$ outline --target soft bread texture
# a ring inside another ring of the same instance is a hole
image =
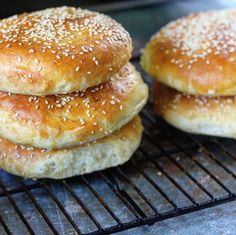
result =
[[[139,145],[140,143],[142,132],[142,127],[140,119],[137,116],[136,118],[116,132],[109,136],[96,142],[71,149],[57,150],[52,150],[38,149],[21,145],[16,145],[5,139],[0,139],[0,167],[4,170],[15,175],[17,175],[29,178],[49,178],[60,179],[92,172],[119,165],[127,161],[132,155]]]
[[[135,70],[134,66],[129,63],[116,74],[108,81],[100,85],[90,88],[85,91],[65,95],[49,96],[44,96],[46,97],[11,94],[4,92],[0,92],[0,136],[8,139],[13,142],[32,146],[40,148],[55,149],[76,146],[102,138],[120,128],[134,118],[140,111],[146,103],[148,95],[148,90],[139,73]]]
[[[13,16],[0,21],[0,90],[14,93],[36,95],[64,94],[82,90],[99,84],[107,80],[131,59],[132,45],[131,39],[127,31],[119,24],[109,17],[99,13],[72,7],[59,7]]]
[[[236,138],[236,97],[212,97],[196,96],[184,94],[157,82],[154,82],[153,92],[154,100],[154,110],[169,123],[177,128],[190,133],[200,134],[232,138]]]
[[[236,95],[236,30],[236,9],[230,9],[232,10],[212,11],[192,14],[188,16],[170,23],[164,27],[155,35],[151,39],[144,50],[141,61],[142,66],[146,72],[154,76],[156,80],[178,90],[189,94],[209,96],[225,96]]]

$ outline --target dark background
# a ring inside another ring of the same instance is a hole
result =
[[[15,1],[9,0],[3,2],[5,3],[1,5],[0,12],[0,16],[1,18],[9,16],[15,14],[24,12],[28,12],[32,11],[46,8],[51,7],[62,6],[64,5],[81,7],[86,8],[96,8],[99,4],[99,8],[100,8],[102,4],[102,8],[116,8],[117,4],[120,7],[120,3],[122,3],[121,5],[130,6],[137,5],[150,4],[154,4],[160,2],[165,2],[168,0],[129,0],[121,1],[102,0],[98,1],[92,0],[67,0],[69,1],[61,0],[42,0],[44,1],[36,0],[21,0]]]
[[[42,0],[44,1],[38,0],[20,0],[16,1],[8,0],[9,1],[4,1],[0,9],[0,16],[1,18],[9,16],[14,14],[19,13],[26,11],[30,11],[37,10],[50,7],[60,6],[64,5],[79,6],[87,6],[92,4],[101,3],[107,3],[112,1],[104,0],[100,1],[88,0],[72,0],[68,1],[62,0]]]

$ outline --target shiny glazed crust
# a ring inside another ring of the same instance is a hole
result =
[[[144,50],[141,63],[145,71],[154,76],[156,80],[178,90],[189,94],[209,96],[227,96],[236,95],[236,26],[236,9],[229,9],[231,10],[212,11],[192,14],[188,16],[177,20],[170,23],[164,27],[155,35],[151,39]]]
[[[47,96],[43,97],[39,96],[34,96],[10,94],[5,92],[0,92],[0,136],[8,139],[13,142],[41,148],[55,149],[76,146],[102,138],[120,128],[134,118],[141,110],[147,101],[148,91],[146,84],[144,84],[140,75],[129,62],[116,74],[108,81],[95,87],[90,88],[85,91],[65,95]]]
[[[132,45],[131,39],[127,31],[119,24],[109,17],[99,13],[72,7],[59,7],[13,16],[0,21],[0,90],[15,93],[35,95],[45,95],[70,93],[76,91],[80,91],[99,84],[107,80],[131,59]]]
[[[50,178],[59,179],[92,172],[119,165],[127,161],[132,155],[139,145],[141,138],[142,130],[142,126],[139,118],[137,117],[129,123],[111,135],[105,138],[93,143],[70,149],[62,150],[52,150],[38,149],[21,145],[16,145],[5,139],[0,139],[0,167],[7,172],[17,175],[29,178]]]

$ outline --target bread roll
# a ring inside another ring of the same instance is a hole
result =
[[[0,21],[0,90],[15,93],[35,95],[46,95],[70,93],[76,91],[81,91],[85,89],[99,84],[107,80],[116,73],[128,62],[131,57],[132,47],[131,39],[127,31],[119,24],[114,20],[109,17],[99,13],[72,7],[59,7],[34,12],[15,15]]]
[[[21,145],[16,145],[5,139],[0,139],[0,168],[10,173],[29,178],[50,178],[59,179],[92,172],[119,165],[127,161],[132,155],[139,145],[141,138],[142,130],[142,126],[139,118],[137,116],[136,118],[116,132],[109,136],[96,142],[78,147],[72,148],[71,149],[53,150],[38,149]]]
[[[129,63],[116,74],[108,81],[98,86],[87,89],[86,91],[63,95],[47,96],[44,97],[12,94],[4,92],[0,92],[0,136],[8,139],[13,142],[32,146],[40,148],[55,149],[72,147],[103,138],[116,130],[120,128],[134,118],[141,110],[147,101],[148,91],[147,87],[142,80],[139,73],[135,70],[134,66]]]
[[[212,11],[199,13],[195,13],[172,22],[167,25],[151,38],[144,51],[141,62],[143,68],[158,81],[182,92],[195,95],[212,96],[227,96],[236,95],[236,14],[236,9],[229,9],[231,10]]]
[[[213,97],[195,96],[181,93],[173,89],[159,83],[155,82],[153,87],[154,101],[154,107],[155,111],[169,123],[177,128],[190,133],[208,135],[223,137],[236,138],[236,96],[226,97]]]

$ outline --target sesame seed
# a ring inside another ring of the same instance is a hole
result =
[[[199,60],[204,60],[208,66],[211,62],[208,56],[212,54],[217,55],[222,54],[225,56],[235,52],[236,46],[236,30],[235,26],[236,18],[236,9],[228,9],[230,10],[212,11],[197,13],[193,13],[187,16],[171,22],[161,29],[153,38],[155,40],[157,39],[163,42],[166,41],[171,41],[173,49],[170,51],[163,47],[160,47],[164,54],[171,54],[170,63],[179,65],[179,67],[183,67],[182,63],[179,59],[179,53],[185,57],[185,61],[187,65],[193,64]],[[228,57],[229,62],[233,62],[234,58],[232,57]],[[189,70],[191,67],[188,67]]]
[[[29,53],[34,53],[36,51],[33,49],[29,49]]]

